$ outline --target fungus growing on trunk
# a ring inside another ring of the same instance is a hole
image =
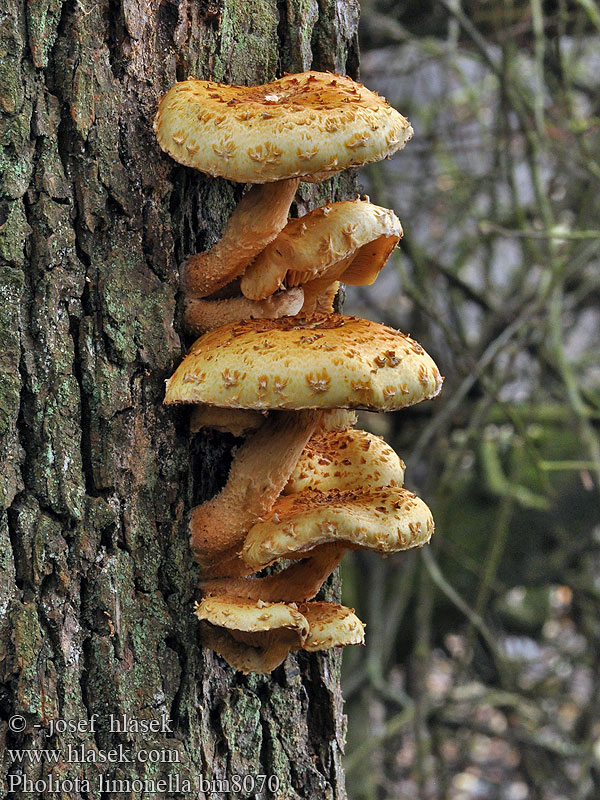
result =
[[[240,282],[242,293],[250,299],[258,300],[271,296],[281,288],[304,285],[317,280],[323,281],[320,291],[337,279],[353,285],[372,284],[403,234],[401,225],[393,211],[372,204],[367,200],[343,201],[322,206],[297,219],[290,219],[285,227],[271,243],[261,252],[245,272]]]
[[[347,77],[311,71],[285,77],[265,85],[244,87],[191,79],[175,84],[160,101],[154,127],[160,147],[178,162],[211,175],[238,182],[257,184],[277,183],[273,189],[252,190],[241,200],[239,213],[234,212],[220,242],[208,253],[188,258],[183,271],[183,289],[192,296],[203,297],[242,273],[245,267],[283,229],[298,179],[320,181],[343,169],[382,159],[402,148],[412,135],[411,124],[381,97]],[[235,247],[239,238],[244,247]]]
[[[356,408],[380,411],[392,411],[435,397],[440,390],[443,380],[434,362],[417,342],[392,328],[367,320],[335,314],[314,314],[270,320],[249,320],[210,331],[197,340],[167,383],[165,403],[205,403],[214,406],[263,410],[273,409]]]
[[[195,614],[202,621],[201,638],[205,645],[219,654],[234,668],[246,674],[251,672],[264,673],[272,671],[284,661],[290,650],[302,647],[309,634],[309,622],[296,608],[281,603],[273,604],[261,601],[255,602],[224,596],[206,598],[196,605]]]
[[[216,300],[187,297],[184,304],[184,322],[188,331],[195,335],[199,335],[207,331],[226,324],[238,322],[243,319],[263,318],[276,319],[287,315],[292,316],[300,311],[304,303],[304,293],[302,287],[297,287],[274,294],[262,300],[251,300],[243,296]]]
[[[259,410],[276,409],[305,410],[300,414],[288,414],[261,427],[236,453],[227,484],[220,494],[192,511],[190,521],[192,548],[198,562],[209,569],[218,559],[232,558],[252,523],[267,513],[287,482],[303,449],[321,421],[321,415],[316,409],[359,407],[381,410],[394,410],[436,395],[441,386],[442,379],[433,361],[415,341],[390,328],[365,320],[337,315],[315,315],[308,317],[286,317],[279,320],[251,320],[213,330],[198,339],[167,384],[165,403],[203,403],[216,406]]]
[[[331,490],[324,492],[305,490],[296,494],[280,497],[273,507],[267,519],[252,526],[247,535],[242,550],[242,559],[257,571],[279,559],[309,555],[312,548],[327,544],[343,545],[347,549],[370,549],[385,555],[428,543],[434,529],[433,517],[427,505],[411,491],[396,487],[381,487],[341,491]]]
[[[315,601],[301,604],[299,610],[307,620],[309,624],[309,634],[303,645],[302,649],[312,652],[349,645],[364,644],[364,625],[354,612],[354,610],[336,603]]]
[[[280,603],[243,601],[237,598],[223,596],[206,598],[196,605],[195,614],[201,621],[201,637],[203,644],[223,657],[229,665],[245,674],[270,672],[282,663],[290,651],[303,649],[312,652],[354,644],[364,644],[364,625],[351,609],[334,603],[320,602],[304,603],[300,609]]]
[[[267,519],[251,526],[242,549],[242,559],[254,573],[282,559],[299,561],[275,574],[262,577],[223,577],[204,579],[200,585],[206,594],[220,594],[273,601],[299,602],[313,598],[341,559],[345,551],[352,549],[367,549],[385,555],[424,545],[434,532],[433,518],[427,505],[411,492],[397,487],[321,491],[309,490],[282,497],[275,503]]]
[[[321,429],[314,434],[302,452],[283,491],[283,495],[294,495],[304,490],[326,491],[330,489],[351,490],[402,485],[405,466],[391,447],[380,438],[361,430],[325,431]],[[248,576],[256,570],[242,559],[238,550],[234,550],[222,555],[214,565],[204,570],[205,577]]]
[[[160,101],[154,127],[161,148],[179,162],[213,176],[248,183],[267,183],[295,177],[310,180],[322,180],[344,169],[383,159],[402,148],[413,135],[410,123],[381,97],[348,77],[313,71],[291,74],[267,84],[252,86],[241,86],[191,79],[176,83]]]

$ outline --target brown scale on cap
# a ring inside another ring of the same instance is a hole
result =
[[[329,602],[311,602],[300,604],[299,610],[307,620],[309,627],[309,634],[303,645],[303,649],[311,652],[353,644],[364,644],[364,625],[354,612],[354,610],[338,604]]]
[[[403,486],[405,465],[390,446],[381,438],[365,431],[351,429],[338,432],[318,432],[313,435],[304,449],[288,482],[282,492],[286,495],[292,495],[307,489],[314,489],[324,493],[330,489],[347,490],[360,486],[365,487]]]
[[[434,362],[412,338],[389,327],[366,320],[334,314],[314,314],[270,320],[251,320],[218,328],[199,338],[167,384],[165,403],[198,402],[217,406],[266,410],[270,408],[362,408],[381,411],[392,411],[437,396],[443,380]],[[222,378],[237,373],[237,380]]]
[[[297,219],[291,219],[283,230],[257,257],[244,273],[240,283],[242,292],[246,297],[256,300],[266,298],[284,286],[290,287],[307,284],[312,281],[328,279],[324,287],[337,279],[356,286],[372,284],[402,236],[402,226],[393,211],[372,204],[367,200],[342,201],[318,208]]]

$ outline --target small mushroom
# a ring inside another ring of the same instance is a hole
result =
[[[307,620],[309,627],[309,633],[301,648],[311,652],[349,645],[364,644],[364,625],[354,612],[354,610],[336,603],[315,601],[299,605],[299,610]]]
[[[250,299],[259,300],[272,295],[282,287],[311,286],[311,282],[321,282],[309,292],[311,296],[323,291],[334,281],[341,280],[349,284],[362,285],[373,283],[403,234],[401,225],[393,211],[372,204],[366,200],[357,199],[353,201],[341,201],[318,208],[297,219],[290,219],[286,226],[270,244],[260,253],[241,278],[240,285],[243,294]]]
[[[195,614],[202,621],[201,638],[205,645],[219,654],[233,667],[245,674],[253,672],[260,673],[270,672],[283,662],[291,649],[302,647],[309,634],[309,625],[305,617],[294,607],[282,603],[250,602],[227,596],[204,598],[195,608]]]
[[[389,486],[398,488],[403,484],[405,465],[390,446],[379,437],[361,430],[350,430],[340,431],[317,431],[311,438],[302,452],[283,491],[282,495],[296,495],[305,490],[325,492],[331,489],[342,490],[359,490]],[[252,574],[256,569],[241,558],[236,546],[226,553],[222,553],[216,563],[203,571],[206,578],[244,576]]]
[[[247,598],[274,601],[299,602],[313,598],[348,549],[368,549],[385,555],[420,546],[428,542],[434,530],[433,517],[425,503],[409,491],[394,486],[343,491],[333,490],[321,492],[310,489],[280,498],[274,505],[268,518],[250,528],[241,552],[243,562],[255,573],[281,559],[298,560],[298,562],[274,574],[262,577],[223,577],[204,579],[200,585],[206,594],[225,594]]]
[[[229,665],[245,674],[252,673],[268,673],[281,664],[292,650],[320,651],[348,645],[364,643],[364,625],[351,609],[335,603],[321,602],[304,603],[299,610],[295,605],[257,601],[246,601],[226,596],[204,598],[200,604],[196,603],[195,614],[201,621],[201,640],[203,645],[213,650],[223,657]]]
[[[318,432],[313,435],[304,449],[283,491],[283,495],[292,495],[307,489],[313,489],[323,492],[331,489],[348,490],[371,487],[402,486],[404,477],[405,465],[392,448],[380,437],[359,429],[351,429],[337,432]]]

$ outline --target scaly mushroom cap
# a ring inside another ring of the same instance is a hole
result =
[[[269,672],[284,661],[290,649],[300,649],[309,635],[309,626],[305,617],[294,607],[281,603],[266,603],[262,601],[249,601],[233,597],[222,596],[204,598],[195,608],[196,617],[205,622],[202,631],[203,644],[219,653],[233,667],[245,673],[254,672],[262,673]]]
[[[318,433],[313,435],[304,449],[290,478],[283,491],[285,495],[295,494],[307,489],[316,489],[323,492],[332,489],[342,490],[371,487],[402,486],[404,477],[405,465],[395,452],[382,438],[362,430],[351,429],[340,432]]]
[[[349,78],[328,73],[310,71],[285,77],[264,85],[246,87],[191,79],[175,84],[160,101],[154,127],[161,148],[180,163],[212,175],[240,182],[263,183],[294,177],[310,177],[319,180],[346,168],[380,160],[402,148],[412,135],[411,124],[382,98]]]
[[[249,566],[259,570],[279,559],[309,552],[314,547],[329,543],[343,543],[350,548],[364,548],[387,554],[426,544],[435,530],[431,511],[424,502],[410,491],[395,487],[342,491],[332,490],[321,492],[308,490],[279,498],[265,521],[257,523],[250,528],[242,549],[242,557]]]
[[[220,596],[225,595],[254,601],[261,600],[271,602],[298,602],[310,600],[317,594],[323,583],[338,565],[347,549],[345,543],[316,546],[305,554],[289,554],[297,557],[296,563],[270,575],[260,577],[254,574],[248,577],[232,575],[225,577],[226,571],[219,577],[210,577],[201,581],[200,586],[204,594]]]
[[[353,285],[372,284],[402,235],[402,227],[394,212],[362,199],[326,204],[297,219],[290,219],[285,227],[278,235],[257,257],[244,273],[240,285],[243,295],[254,300],[260,300],[273,294],[282,286],[292,287],[307,283],[332,271],[331,280],[338,279]],[[339,271],[334,267],[344,261]]]
[[[315,601],[299,605],[299,609],[308,621],[310,630],[302,649],[313,652],[341,646],[357,644],[364,644],[364,624],[356,615],[353,609],[335,603]]]
[[[287,317],[276,320],[250,320],[212,330],[198,339],[167,384],[165,403],[204,403],[217,406],[255,409],[356,408],[384,411],[392,411],[437,396],[443,380],[434,362],[417,342],[392,328],[368,320],[334,314],[315,314],[307,316]]]

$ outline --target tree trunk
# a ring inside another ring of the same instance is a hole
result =
[[[183,256],[214,243],[243,188],[176,165],[157,146],[151,127],[158,99],[175,80],[191,76],[237,83],[258,83],[311,67],[356,74],[357,1],[353,0],[11,0],[0,18],[0,84],[2,165],[0,219],[0,507],[0,732],[3,796],[112,797],[178,797],[343,798],[345,794],[340,762],[344,733],[337,655],[293,655],[272,675],[243,677],[199,645],[193,607],[198,577],[188,544],[184,517],[194,503],[207,498],[225,481],[233,439],[210,434],[188,442],[188,411],[162,407],[163,386],[189,344],[181,335],[177,268]],[[301,187],[301,201],[308,207],[356,193],[353,176]],[[110,730],[124,715],[160,730]],[[235,795],[234,775],[250,778]],[[258,775],[277,776],[262,790]]]

